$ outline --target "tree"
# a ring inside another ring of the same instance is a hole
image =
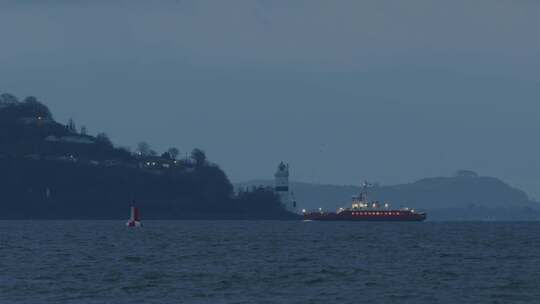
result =
[[[103,132],[99,132],[96,137],[96,141],[99,143],[105,144],[111,147],[113,146],[113,145],[109,138],[107,134]]]
[[[205,152],[203,150],[196,148],[191,152],[191,157],[197,166],[202,166],[206,164],[207,160]]]
[[[77,131],[75,123],[73,119],[71,117],[68,122],[67,127],[68,131],[72,133],[77,133]]]
[[[167,151],[171,158],[171,159],[176,160],[180,152],[176,147],[172,147],[167,150],[169,151]]]
[[[164,152],[161,156],[162,159],[170,160],[174,160],[173,159],[169,152]]]
[[[30,96],[26,97],[23,101],[24,103],[28,103],[30,104],[35,103],[39,103],[38,99],[35,97],[33,96]]]
[[[24,115],[27,115],[27,117],[39,117],[52,120],[53,118],[51,113],[47,106],[38,101],[36,97],[30,96],[25,98],[22,104]]]
[[[139,155],[144,156],[149,156],[150,154],[151,149],[149,144],[146,142],[142,141],[137,144],[137,148],[136,153],[137,151]]]
[[[19,101],[17,97],[13,95],[6,93],[0,95],[0,104],[4,103],[5,104],[15,104],[19,103]]]

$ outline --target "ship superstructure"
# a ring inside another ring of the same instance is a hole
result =
[[[336,221],[340,220],[357,221],[424,221],[426,218],[426,213],[417,212],[413,209],[408,208],[392,209],[389,203],[382,203],[378,201],[369,201],[367,188],[371,185],[365,182],[362,191],[359,195],[352,197],[352,203],[350,208],[340,208],[335,212],[326,212],[320,209],[318,211],[310,212],[303,210],[304,220],[323,220]]]

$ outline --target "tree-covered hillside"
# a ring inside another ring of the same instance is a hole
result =
[[[194,149],[189,157],[180,159],[178,149],[172,148],[160,155],[143,142],[139,144],[136,151],[132,153],[128,149],[115,147],[103,132],[95,136],[87,134],[85,126],[78,130],[71,119],[66,125],[56,122],[48,108],[34,97],[29,97],[21,101],[9,94],[1,94],[0,99],[0,209],[0,218],[23,219],[45,218],[50,219],[116,219],[128,217],[129,205],[134,204],[141,207],[144,218],[161,219],[271,219],[296,218],[287,212],[271,189],[255,188],[236,194],[226,175],[219,166],[210,162],[202,150]]]

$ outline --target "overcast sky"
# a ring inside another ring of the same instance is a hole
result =
[[[210,158],[224,168],[233,182],[272,177],[278,162],[283,159],[292,165],[292,179],[319,183],[358,184],[365,179],[388,184],[411,181],[426,176],[452,175],[457,169],[472,169],[482,174],[499,177],[525,190],[534,197],[540,198],[540,38],[540,2],[531,0],[464,0],[442,1],[339,0],[177,1],[82,1],[0,0],[0,91],[20,96],[35,95],[50,107],[58,121],[65,122],[72,116],[78,125],[87,125],[90,134],[105,130],[117,145],[134,147],[143,139],[160,152],[173,145],[185,152],[197,147],[204,149]]]

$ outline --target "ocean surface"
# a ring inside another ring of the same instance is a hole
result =
[[[146,221],[141,229],[126,228],[123,221],[0,221],[0,303],[322,303],[540,303],[540,222],[522,223],[476,222],[448,223],[435,222],[415,223],[334,223],[290,221]]]

